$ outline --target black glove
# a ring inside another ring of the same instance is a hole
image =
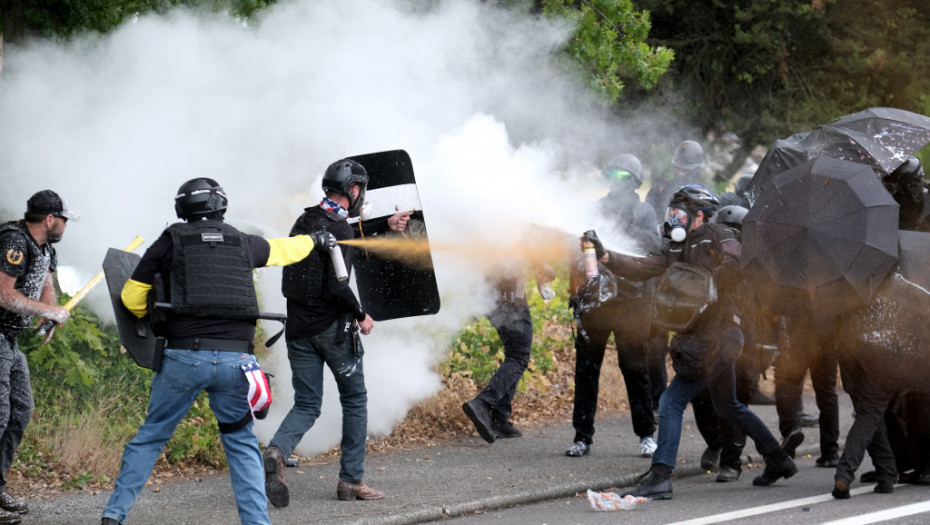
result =
[[[596,256],[599,261],[606,253],[606,251],[602,243],[594,230],[590,230],[585,232],[581,240],[591,242],[594,246]]]
[[[337,246],[337,238],[331,233],[325,230],[321,230],[310,234],[309,234],[315,245],[315,248],[321,248],[330,249]]]

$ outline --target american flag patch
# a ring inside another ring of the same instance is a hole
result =
[[[241,366],[249,383],[248,399],[253,416],[255,413],[267,408],[272,404],[272,393],[266,377],[264,373],[257,362],[253,361]]]

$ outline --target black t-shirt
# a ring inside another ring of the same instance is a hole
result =
[[[159,334],[169,338],[185,338],[196,337],[237,340],[250,342],[254,339],[255,321],[228,319],[224,318],[169,315],[165,333]],[[173,262],[173,242],[166,230],[145,253],[132,275],[132,280],[153,286],[157,273],[165,280],[166,289],[171,289],[167,282]],[[248,257],[252,268],[266,267],[270,253],[270,245],[264,238],[254,235],[246,235],[248,242]]]
[[[0,230],[0,271],[16,279],[14,288],[25,296],[33,300],[39,300],[49,272],[54,272],[57,268],[57,255],[51,244],[39,246],[29,231],[24,221],[3,224]],[[0,308],[0,331],[6,334],[15,336],[23,328],[30,325],[32,316],[26,316]]]

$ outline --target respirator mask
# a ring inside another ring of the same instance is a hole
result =
[[[686,211],[678,208],[670,207],[666,209],[665,219],[661,227],[660,233],[665,237],[670,239],[675,242],[681,242],[686,238],[688,226],[690,223],[690,216]]]

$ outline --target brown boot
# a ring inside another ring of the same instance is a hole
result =
[[[384,498],[384,493],[370,487],[361,482],[357,484],[350,483],[340,479],[337,485],[337,499],[345,501],[353,501],[357,499],[366,500],[375,500]]]
[[[265,485],[267,497],[273,506],[280,508],[287,507],[289,503],[289,493],[286,480],[283,472],[285,467],[283,453],[276,447],[268,447],[264,454]]]

